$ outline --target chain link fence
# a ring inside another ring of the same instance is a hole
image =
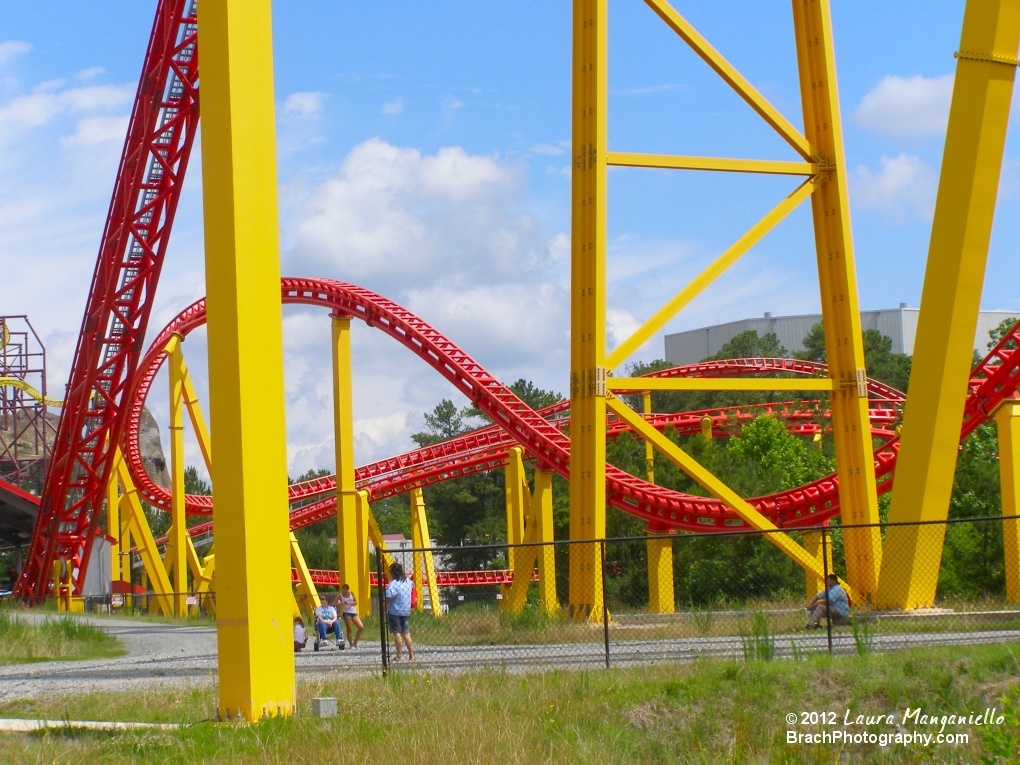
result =
[[[780,549],[785,531],[684,534],[515,546],[501,545],[403,550],[391,554],[410,578],[417,567],[426,591],[425,556],[431,552],[437,571],[471,569],[477,580],[480,569],[506,579],[515,566],[535,560],[527,587],[510,583],[437,588],[440,608],[433,609],[426,593],[406,620],[414,650],[414,667],[431,670],[489,667],[518,672],[536,668],[588,668],[714,657],[754,660],[817,654],[863,654],[916,646],[1020,641],[1020,569],[1016,556],[1017,519],[996,517],[932,523],[818,527],[788,534],[818,559],[817,573],[810,575]],[[399,664],[387,619],[379,624],[380,661],[385,669],[408,665],[406,645]],[[376,608],[382,611],[386,603],[385,591],[376,591]],[[847,549],[856,574],[847,581]],[[388,577],[378,564],[377,577]]]
[[[299,653],[298,666],[312,672],[343,650],[342,666],[354,670],[456,671],[483,668],[520,672],[554,668],[579,669],[694,660],[703,657],[760,660],[816,654],[863,654],[927,645],[1020,642],[1020,518],[991,517],[926,523],[861,526],[828,525],[786,533],[739,530],[541,544],[440,547],[389,551],[401,584],[395,588],[382,558],[370,556],[375,578],[371,609],[359,608],[364,629],[355,652],[346,628],[319,651],[312,651],[316,625],[306,618],[309,646]],[[139,615],[158,614],[158,595],[127,593],[72,599],[71,611]],[[189,616],[215,619],[215,595],[207,592],[182,594]],[[803,546],[818,563],[810,575],[782,550],[786,539]],[[390,610],[409,611],[406,619],[378,618]],[[319,592],[332,602],[337,595],[322,587]],[[413,598],[400,602],[413,581]],[[58,611],[54,598],[45,607]],[[514,571],[531,574],[518,580]]]

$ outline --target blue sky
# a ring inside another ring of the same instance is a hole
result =
[[[282,2],[273,4],[283,272],[341,278],[369,287],[417,311],[507,382],[522,376],[563,393],[567,388],[570,87],[570,2]],[[154,6],[154,2],[0,2],[0,313],[29,313],[50,351],[50,387],[59,392],[69,366]],[[964,1],[865,3],[833,0],[833,19],[862,308],[918,305]],[[614,168],[609,175],[609,345],[623,338],[793,187],[795,180]],[[610,2],[610,150],[792,159],[792,152],[638,0]],[[807,206],[792,215],[669,326],[669,332],[753,315],[815,312],[819,303]],[[427,368],[370,330],[358,328],[355,337],[358,462],[387,456],[410,446],[409,435],[421,427],[421,413],[452,392]],[[678,2],[675,6],[795,124],[802,123],[788,2]],[[333,465],[327,319],[317,312],[286,310],[289,454],[292,472]],[[182,200],[151,330],[203,293],[200,167],[196,156]],[[1015,131],[1010,133],[983,307],[1019,308],[1010,280],[1000,278],[1015,261],[1020,177]],[[197,334],[184,349],[197,378],[204,383],[204,338]],[[633,357],[646,360],[662,356],[661,334]],[[159,393],[151,406],[160,420],[166,411]]]

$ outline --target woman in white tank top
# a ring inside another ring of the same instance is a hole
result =
[[[348,642],[352,649],[357,649],[360,636],[365,627],[357,612],[357,599],[346,582],[342,587],[334,604],[339,608],[346,630]],[[358,629],[352,639],[352,623]]]

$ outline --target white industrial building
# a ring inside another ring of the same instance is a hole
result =
[[[777,317],[767,312],[762,318],[750,318],[665,336],[665,360],[676,365],[696,363],[715,354],[734,337],[748,330],[754,330],[761,336],[773,332],[785,348],[791,353],[803,350],[803,341],[813,325],[821,321],[821,314]],[[861,312],[862,330],[875,329],[892,340],[892,352],[913,355],[919,310],[901,303],[900,308]],[[987,351],[988,333],[1007,318],[1020,317],[1020,311],[993,310],[980,312],[973,347],[983,354]]]

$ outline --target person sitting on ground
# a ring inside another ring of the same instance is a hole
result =
[[[387,621],[390,630],[393,634],[395,646],[395,661],[401,661],[402,655],[402,646],[406,645],[409,660],[414,661],[415,657],[413,644],[409,632],[408,621],[411,609],[411,599],[413,584],[405,577],[405,573],[401,564],[394,562],[389,569],[390,581],[385,590],[385,602]]]
[[[321,644],[327,642],[327,636],[330,631],[335,633],[337,647],[341,649],[344,647],[339,618],[335,608],[329,604],[326,596],[322,596],[320,606],[315,609],[314,613],[317,638],[314,644],[314,650],[318,651]]]
[[[302,651],[307,644],[307,632],[301,617],[299,616],[294,618],[294,631],[293,636],[295,653]]]
[[[357,612],[357,599],[346,582],[342,587],[334,603],[335,606],[341,606],[341,617],[344,623],[348,642],[352,650],[358,648],[358,641],[364,629],[364,625]],[[352,623],[357,629],[355,636],[351,637]]]
[[[811,598],[807,606],[809,614],[807,628],[819,627],[828,614],[833,624],[849,624],[850,606],[849,599],[846,591],[839,583],[838,577],[834,574],[829,574],[826,579],[826,588]]]

